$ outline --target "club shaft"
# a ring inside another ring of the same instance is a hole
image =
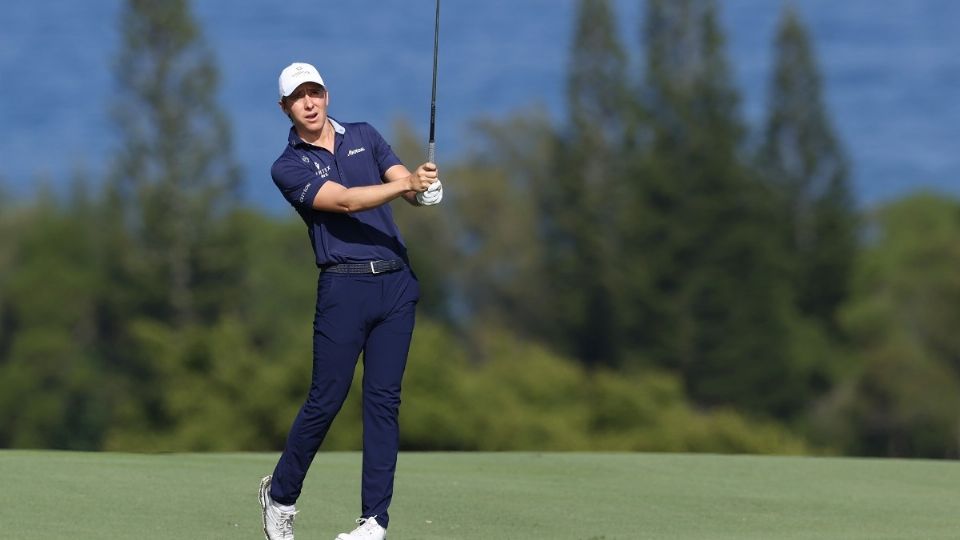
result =
[[[437,77],[438,65],[439,29],[440,5],[440,0],[436,0],[435,23],[432,84],[431,107],[429,133],[428,160],[434,163],[435,153],[435,130],[436,108]]]

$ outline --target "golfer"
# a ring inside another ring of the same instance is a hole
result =
[[[389,522],[388,508],[391,503],[399,440],[398,413],[402,380],[412,335],[419,292],[418,282],[409,265],[406,249],[388,203],[401,197],[416,207],[437,204],[443,197],[436,164],[424,162],[411,174],[380,135],[370,124],[338,122],[327,114],[331,94],[317,70],[308,63],[292,63],[279,76],[280,107],[292,122],[287,145],[270,170],[275,184],[304,221],[319,271],[313,331],[313,358],[312,379],[306,400],[293,422],[284,449],[272,475],[262,478],[260,489],[264,534],[268,540],[293,539],[295,508],[308,469],[348,393],[358,357],[363,352],[363,442],[361,510],[357,529],[337,536],[337,540],[384,539]]]

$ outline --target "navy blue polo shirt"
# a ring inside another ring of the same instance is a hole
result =
[[[330,179],[348,188],[380,184],[387,169],[401,162],[380,134],[368,123],[339,123],[330,118],[335,131],[334,152],[304,142],[292,127],[289,133],[287,146],[271,168],[273,181],[287,200],[296,210],[306,224],[318,266],[337,263],[400,259],[407,261],[406,248],[393,218],[390,204],[385,204],[373,209],[350,213],[327,212],[313,209],[312,203],[322,184]]]

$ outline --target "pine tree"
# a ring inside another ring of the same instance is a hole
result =
[[[724,38],[718,22],[716,4],[709,0],[650,0],[645,18],[646,72],[643,93],[652,126],[650,155],[643,169],[642,188],[635,207],[644,214],[642,227],[632,233],[632,241],[640,245],[648,266],[647,301],[635,332],[642,335],[640,346],[652,356],[681,372],[691,397],[703,404],[733,404],[760,413],[782,415],[793,409],[801,397],[789,384],[791,367],[785,352],[789,329],[785,314],[790,292],[781,265],[769,193],[742,160],[745,130],[738,111],[739,98],[724,53]]]
[[[784,240],[795,263],[794,279],[798,306],[802,313],[819,321],[830,331],[836,328],[835,312],[848,295],[856,241],[857,220],[850,190],[848,162],[831,126],[823,99],[822,81],[808,34],[795,10],[788,8],[784,13],[776,39],[776,57],[760,159],[761,168],[780,195],[781,212],[785,219]]]
[[[239,241],[225,225],[225,216],[238,202],[239,170],[231,154],[231,135],[228,120],[218,105],[218,76],[215,61],[190,13],[188,0],[165,1],[127,0],[121,14],[122,43],[116,69],[121,92],[114,111],[122,140],[109,191],[123,210],[122,223],[130,228],[135,249],[127,263],[142,297],[147,297],[143,309],[151,316],[181,327],[196,321],[213,318],[234,293],[239,269]]]
[[[104,295],[98,322],[103,338],[103,363],[119,382],[110,388],[115,406],[104,445],[146,448],[165,440],[161,433],[175,432],[192,411],[173,389],[190,388],[209,377],[209,369],[214,363],[210,333],[226,315],[242,310],[246,243],[237,224],[240,172],[233,157],[229,122],[219,106],[217,66],[186,1],[126,0],[120,11],[121,44],[115,67],[119,93],[112,106],[121,143],[104,194],[102,266],[112,285]],[[169,343],[157,348],[155,336],[164,336]]]
[[[621,247],[618,219],[624,211],[621,158],[629,116],[625,112],[628,105],[627,56],[617,37],[616,19],[608,0],[582,0],[579,4],[567,83],[568,123],[556,142],[555,172],[538,189],[542,215],[541,224],[545,247],[544,283],[550,290],[563,292],[552,296],[554,303],[550,312],[554,324],[551,339],[567,345],[563,348],[589,364],[616,362],[621,344],[617,286],[624,280],[618,273],[625,269],[616,263]]]

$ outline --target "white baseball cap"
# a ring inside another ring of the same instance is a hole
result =
[[[279,77],[279,86],[280,98],[291,95],[297,87],[306,82],[313,82],[325,86],[324,82],[319,73],[313,65],[307,63],[295,62],[284,68]]]

